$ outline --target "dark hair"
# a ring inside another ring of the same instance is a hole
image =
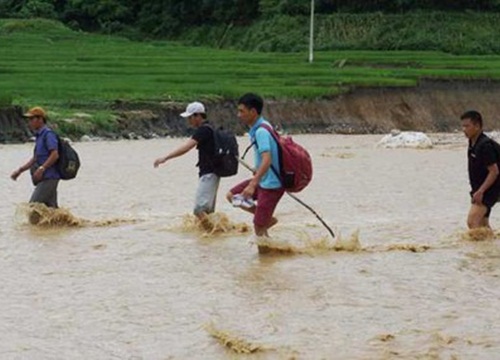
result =
[[[249,109],[255,109],[259,116],[262,112],[263,106],[264,106],[264,102],[262,98],[258,95],[253,93],[246,93],[239,99],[238,104],[238,105],[242,104],[243,105]]]
[[[460,119],[462,120],[469,119],[473,124],[478,125],[481,127],[483,126],[483,121],[482,117],[480,113],[474,110],[469,110],[471,111],[467,111],[461,115]]]

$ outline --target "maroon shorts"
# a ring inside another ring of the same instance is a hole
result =
[[[284,193],[284,188],[270,189],[265,189],[257,186],[256,190],[252,198],[257,201],[256,209],[254,215],[254,225],[261,227],[267,227],[270,223],[272,216],[277,205]],[[244,181],[233,187],[230,191],[233,195],[241,193],[247,187],[250,182],[250,179]]]

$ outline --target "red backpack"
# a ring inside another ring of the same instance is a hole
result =
[[[312,165],[312,161],[310,156],[306,149],[293,141],[292,137],[288,136],[281,136],[270,126],[264,123],[260,125],[270,133],[278,144],[278,149],[280,169],[279,173],[273,166],[272,169],[280,179],[282,184],[286,191],[291,192],[299,192],[307,186],[311,181],[313,172]]]

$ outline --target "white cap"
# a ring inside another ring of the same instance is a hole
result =
[[[181,113],[180,116],[186,118],[194,114],[203,113],[205,113],[205,108],[203,104],[199,102],[195,102],[188,104],[188,105],[185,112]]]

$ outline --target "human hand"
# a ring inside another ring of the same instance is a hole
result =
[[[159,166],[160,165],[164,163],[165,161],[166,163],[166,159],[164,158],[159,158],[155,160],[154,164],[154,168],[158,168]]]
[[[479,205],[482,204],[484,193],[481,191],[477,191],[473,194],[472,199],[472,203],[475,204]]]
[[[249,183],[241,193],[242,197],[246,199],[251,199],[253,196],[255,192],[256,186],[251,183]]]
[[[46,169],[41,166],[37,168],[37,169],[33,174],[33,179],[35,183],[36,183],[40,182],[43,178],[43,174],[45,170]]]
[[[18,169],[14,171],[11,175],[12,176],[10,176],[13,181],[16,181],[18,177],[19,177],[22,172],[20,169]]]

